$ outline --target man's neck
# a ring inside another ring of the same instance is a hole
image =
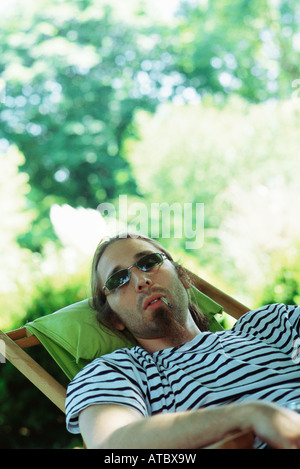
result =
[[[142,338],[136,338],[141,347],[145,349],[149,353],[151,354],[155,352],[169,348],[178,347],[192,340],[201,333],[197,328],[197,331],[190,332],[186,330],[181,334],[176,336],[168,337],[161,337],[148,339]]]

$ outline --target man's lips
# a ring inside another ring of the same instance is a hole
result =
[[[146,298],[145,302],[144,300],[143,308],[144,310],[149,309],[153,309],[158,306],[162,303],[161,299],[163,295],[161,294],[154,294]],[[152,303],[153,302],[155,303]]]

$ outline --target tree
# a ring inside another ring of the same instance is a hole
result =
[[[288,96],[294,91],[292,85],[299,77],[298,55],[299,49],[299,3],[289,0],[282,0],[279,5],[265,0],[227,2],[218,0],[207,2],[181,2],[178,12],[168,21],[163,20],[153,7],[152,2],[128,1],[124,12],[124,2],[99,0],[41,0],[37,2],[26,0],[26,9],[23,2],[0,20],[0,36],[1,44],[0,67],[1,80],[5,82],[6,97],[0,117],[1,126],[0,137],[18,146],[25,156],[23,171],[29,175],[31,188],[28,199],[38,215],[30,234],[22,238],[23,244],[39,251],[46,239],[54,236],[49,219],[49,209],[53,203],[68,203],[73,206],[96,207],[100,202],[112,200],[118,193],[137,195],[137,186],[130,167],[123,154],[123,142],[134,129],[131,125],[136,111],[141,108],[153,112],[158,104],[169,101],[177,103],[197,102],[208,94],[213,94],[216,100],[223,103],[233,93],[253,102],[261,102],[273,97],[280,98]]]
[[[24,312],[23,306],[19,300],[18,294],[25,291],[24,285],[27,285],[31,270],[30,263],[32,259],[32,253],[25,249],[20,248],[17,240],[20,233],[24,233],[29,229],[33,214],[26,210],[26,195],[29,191],[28,178],[25,174],[19,173],[18,169],[24,162],[24,156],[15,146],[3,148],[0,154],[0,199],[1,203],[0,212],[1,221],[0,240],[0,255],[1,259],[0,280],[0,286],[1,306],[2,312],[0,322],[0,328],[6,329],[16,317],[25,313]]]
[[[206,269],[205,275],[212,274],[226,291],[235,291],[244,296],[246,304],[260,301],[262,290],[279,271],[278,258],[284,263],[290,264],[290,258],[298,245],[299,219],[296,209],[299,205],[298,174],[300,170],[299,153],[299,100],[250,104],[241,99],[233,98],[222,109],[209,98],[197,105],[176,106],[169,104],[162,106],[154,116],[144,113],[137,115],[136,126],[140,139],[127,141],[127,156],[134,169],[139,188],[146,202],[165,203],[170,207],[177,203],[183,207],[185,203],[204,203],[204,244],[197,249],[186,249],[186,239],[163,239],[164,244],[168,244],[171,250],[177,249],[181,256],[185,250],[192,265],[198,264],[198,269]],[[197,226],[197,220],[193,218],[193,229]],[[143,162],[138,156],[142,154],[146,157]]]
[[[299,2],[287,0],[272,2],[268,0],[255,0],[248,2],[237,0],[229,2],[225,0],[212,0],[205,2],[183,2],[178,29],[172,40],[174,53],[172,57],[178,72],[184,79],[178,91],[190,88],[202,96],[208,93],[215,94],[220,101],[224,101],[224,96],[234,94],[241,96],[252,102],[262,102],[271,98],[288,99],[293,91],[292,82],[300,77],[299,60],[300,43],[299,38]]]
[[[120,156],[120,147],[125,130],[132,117],[134,109],[139,106],[151,108],[151,101],[130,96],[134,69],[140,60],[135,48],[136,34],[134,29],[124,24],[114,22],[111,17],[110,9],[93,1],[64,2],[43,0],[42,4],[30,1],[30,7],[14,13],[1,28],[2,51],[0,68],[6,84],[6,97],[1,117],[1,137],[16,143],[26,157],[22,170],[30,175],[31,190],[28,196],[33,208],[38,208],[40,224],[34,227],[32,234],[33,238],[27,242],[31,248],[39,248],[44,238],[51,235],[50,223],[47,219],[50,206],[56,201],[72,201],[73,205],[94,206],[104,200],[111,198],[121,187],[124,192],[135,193],[135,184],[126,161]]]

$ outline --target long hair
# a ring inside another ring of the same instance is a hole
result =
[[[101,241],[97,247],[93,258],[91,276],[91,289],[92,297],[90,301],[90,305],[96,312],[96,316],[99,323],[104,325],[114,332],[117,332],[114,326],[115,323],[118,318],[116,313],[112,309],[109,304],[106,296],[100,283],[99,275],[97,270],[99,262],[107,247],[111,245],[115,242],[121,239],[136,238],[146,241],[165,254],[168,259],[172,262],[181,281],[185,281],[186,284],[191,285],[191,281],[185,269],[181,267],[178,263],[174,261],[170,253],[156,241],[151,238],[142,235],[126,233],[124,234],[120,234],[102,241]],[[189,302],[188,307],[193,319],[197,326],[201,331],[205,331],[209,330],[209,323],[206,317],[192,300],[189,297]],[[122,333],[132,338],[131,334],[126,330]]]

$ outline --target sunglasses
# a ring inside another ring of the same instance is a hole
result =
[[[163,263],[163,261],[168,257],[163,253],[152,253],[142,256],[136,263],[129,267],[118,271],[112,274],[107,280],[103,288],[109,292],[113,291],[125,284],[130,280],[130,269],[136,267],[140,270],[144,272],[148,271],[159,265]]]

